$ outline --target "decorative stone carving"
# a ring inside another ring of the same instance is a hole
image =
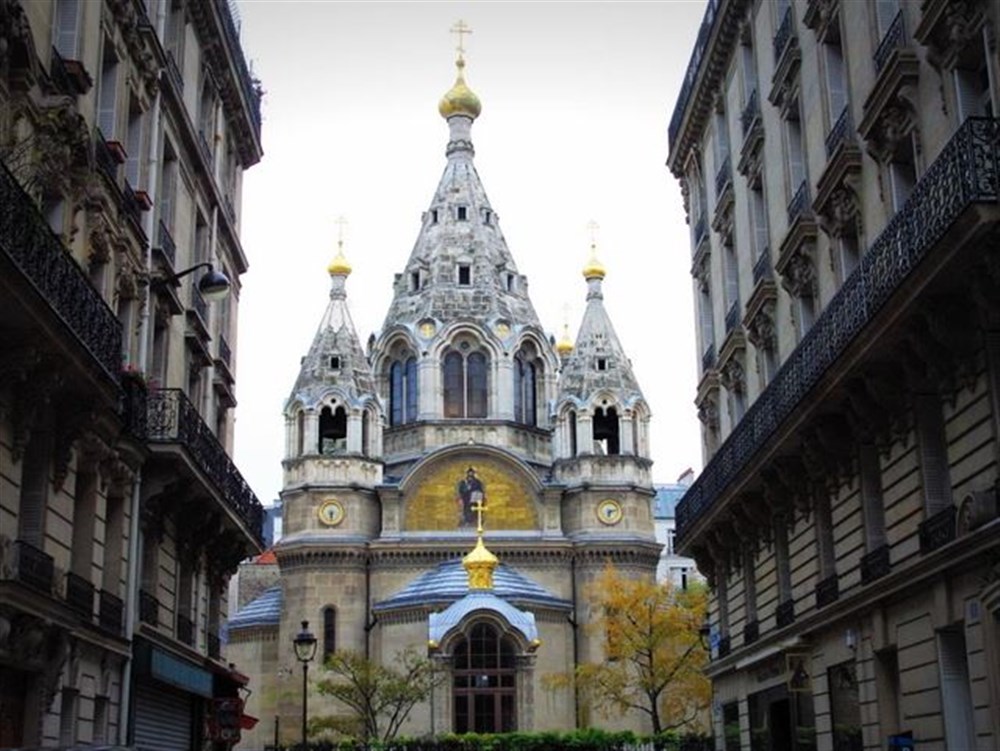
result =
[[[88,181],[91,147],[91,137],[86,122],[71,99],[67,97],[57,100],[53,105],[42,108],[35,124],[34,147],[37,155],[33,167],[34,172],[32,181],[43,193],[69,195],[76,194]]]
[[[719,414],[717,400],[713,395],[704,399],[698,406],[698,418],[703,424],[707,428],[711,430],[718,430],[719,426]]]
[[[970,44],[980,43],[982,30],[985,19],[982,0],[925,0],[922,4],[922,17],[914,33],[914,38],[928,47],[928,62],[939,68],[953,68],[962,52]]]
[[[734,355],[726,360],[720,371],[720,381],[727,390],[736,393],[743,393],[746,387],[745,378],[745,372],[741,357]]]
[[[839,39],[839,18],[840,0],[809,0],[802,22],[809,28],[813,29],[820,42]]]
[[[765,351],[773,351],[776,346],[776,333],[774,319],[774,300],[772,299],[764,302],[745,324],[747,338],[756,348]]]
[[[832,238],[853,237],[860,235],[860,228],[861,216],[860,201],[856,193],[849,187],[843,185],[834,189],[826,206],[826,210],[820,214],[820,222],[822,227]]]
[[[813,297],[816,293],[816,277],[814,265],[809,251],[801,248],[789,256],[781,271],[782,277],[782,286],[792,295],[796,297]]]
[[[38,60],[30,27],[22,3],[17,0],[0,0],[0,73],[10,84],[12,88],[23,92],[29,90],[38,78]]]

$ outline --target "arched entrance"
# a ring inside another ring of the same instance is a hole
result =
[[[457,733],[486,733],[509,732],[517,729],[517,706],[515,644],[490,623],[482,622],[473,625],[469,631],[455,646],[452,663],[453,731]]]

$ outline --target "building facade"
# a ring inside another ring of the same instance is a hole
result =
[[[657,542],[662,546],[655,579],[659,582],[669,581],[672,586],[683,589],[695,581],[705,581],[697,571],[695,561],[691,558],[678,555],[676,547],[676,506],[693,481],[693,472],[689,469],[676,483],[664,484],[655,484],[654,511],[654,523]]]
[[[351,322],[346,293],[350,267],[340,253],[330,266],[330,302],[285,407],[286,452],[284,466],[282,537],[274,549],[277,565],[272,584],[228,623],[229,648],[254,687],[248,711],[265,720],[242,746],[261,749],[277,735],[285,743],[298,740],[303,687],[291,642],[306,619],[320,640],[308,702],[310,716],[343,714],[346,709],[315,693],[315,682],[326,677],[321,659],[337,650],[351,650],[392,665],[405,647],[431,656],[448,680],[415,709],[401,732],[410,736],[447,732],[562,729],[604,720],[577,703],[573,690],[545,688],[544,676],[571,673],[577,661],[601,659],[602,637],[589,631],[589,584],[610,560],[629,576],[653,577],[660,550],[654,535],[648,432],[650,412],[603,304],[604,268],[593,257],[584,269],[587,303],[575,344],[552,339],[543,329],[474,165],[471,131],[481,105],[464,81],[461,56],[457,81],[438,107],[448,126],[445,170],[420,221],[415,246],[393,281],[394,296],[381,331],[363,348]],[[463,558],[474,547],[480,506],[486,531],[474,556],[498,567],[489,586],[462,569]],[[263,559],[245,568],[257,588],[270,565]],[[493,673],[473,679],[474,665],[488,665]],[[642,730],[638,717],[612,720]]]
[[[243,557],[260,549],[262,508],[230,458],[239,277],[248,266],[238,238],[241,173],[261,158],[259,92],[250,78],[228,6],[212,0],[1,0],[0,5],[0,558],[0,748],[123,744],[168,751],[209,747],[233,731],[218,724],[220,700],[235,701],[245,680],[222,656],[219,635],[226,616],[225,582]]]
[[[977,0],[850,3],[836,0],[710,1],[670,125],[669,167],[682,186],[690,227],[701,375],[697,395],[707,466],[677,507],[677,549],[694,557],[711,582],[717,739],[724,749],[875,749],[909,741],[924,749],[992,749],[1000,745],[1000,525],[997,512],[1000,417],[1000,217],[998,5]]]

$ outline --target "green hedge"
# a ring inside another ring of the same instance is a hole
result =
[[[305,751],[711,751],[715,748],[710,736],[667,733],[654,737],[641,737],[629,732],[611,732],[595,729],[584,729],[565,733],[554,732],[534,733],[521,732],[481,735],[445,735],[432,738],[402,738],[386,743],[365,743],[359,740],[315,741],[309,743]],[[268,746],[269,751],[302,751],[301,743],[275,749]]]

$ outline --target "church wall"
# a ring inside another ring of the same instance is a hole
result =
[[[231,634],[226,648],[227,658],[235,663],[249,679],[248,685],[252,692],[246,700],[244,713],[258,718],[259,722],[253,729],[241,731],[241,744],[244,748],[257,749],[273,743],[275,708],[278,704],[278,693],[291,691],[294,685],[301,694],[301,683],[294,680],[300,674],[291,675],[288,661],[293,659],[291,638],[281,639],[276,626],[245,629]]]

